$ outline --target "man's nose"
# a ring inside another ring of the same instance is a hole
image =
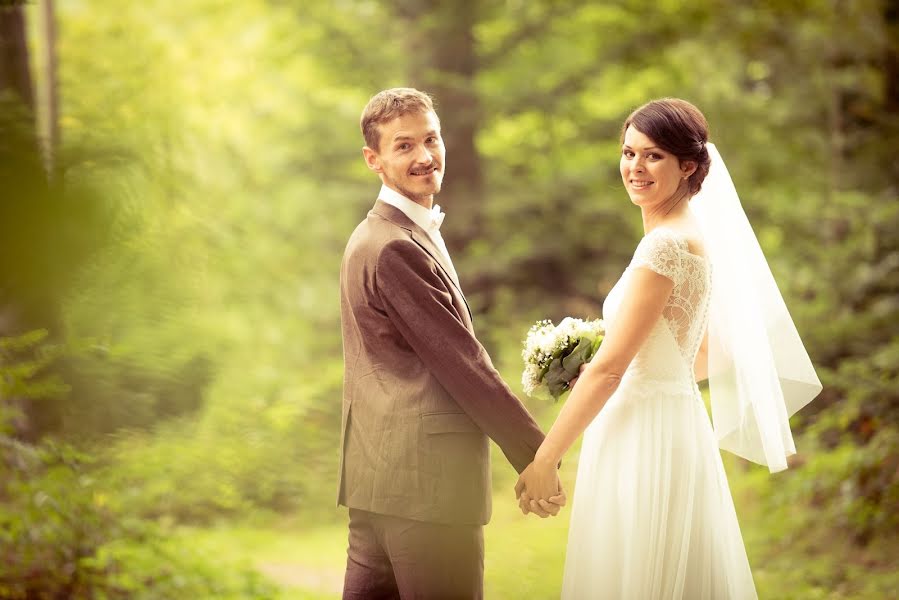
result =
[[[421,144],[417,146],[414,157],[417,163],[429,163],[433,160],[431,154],[428,150],[425,145]]]

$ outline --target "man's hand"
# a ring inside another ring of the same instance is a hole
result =
[[[552,497],[547,500],[534,500],[524,491],[519,498],[519,507],[523,514],[535,513],[542,518],[550,516],[557,516],[561,508],[567,504],[567,497],[564,491],[560,491],[558,495]]]
[[[562,487],[555,468],[548,470],[537,467],[533,462],[522,473],[515,487],[516,495],[519,501],[519,507],[525,515],[532,512],[543,518],[557,515],[562,507],[567,504],[567,497]]]

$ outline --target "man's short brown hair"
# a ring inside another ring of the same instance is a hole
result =
[[[379,125],[409,113],[421,113],[434,112],[433,101],[429,95],[413,88],[393,88],[380,92],[371,98],[361,114],[360,125],[366,145],[374,150],[379,151],[380,134]]]

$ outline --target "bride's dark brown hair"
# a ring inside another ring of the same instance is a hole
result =
[[[665,98],[652,101],[634,110],[624,122],[621,132],[621,142],[623,143],[626,130],[630,125],[651,139],[663,150],[675,155],[681,162],[690,161],[696,163],[697,169],[688,179],[690,195],[694,195],[699,191],[708,172],[711,161],[706,146],[709,137],[708,124],[702,112],[690,102],[675,98]]]

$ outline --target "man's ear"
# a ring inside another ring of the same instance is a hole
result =
[[[365,161],[369,169],[376,173],[382,173],[383,171],[378,154],[374,150],[367,146],[362,149]]]

